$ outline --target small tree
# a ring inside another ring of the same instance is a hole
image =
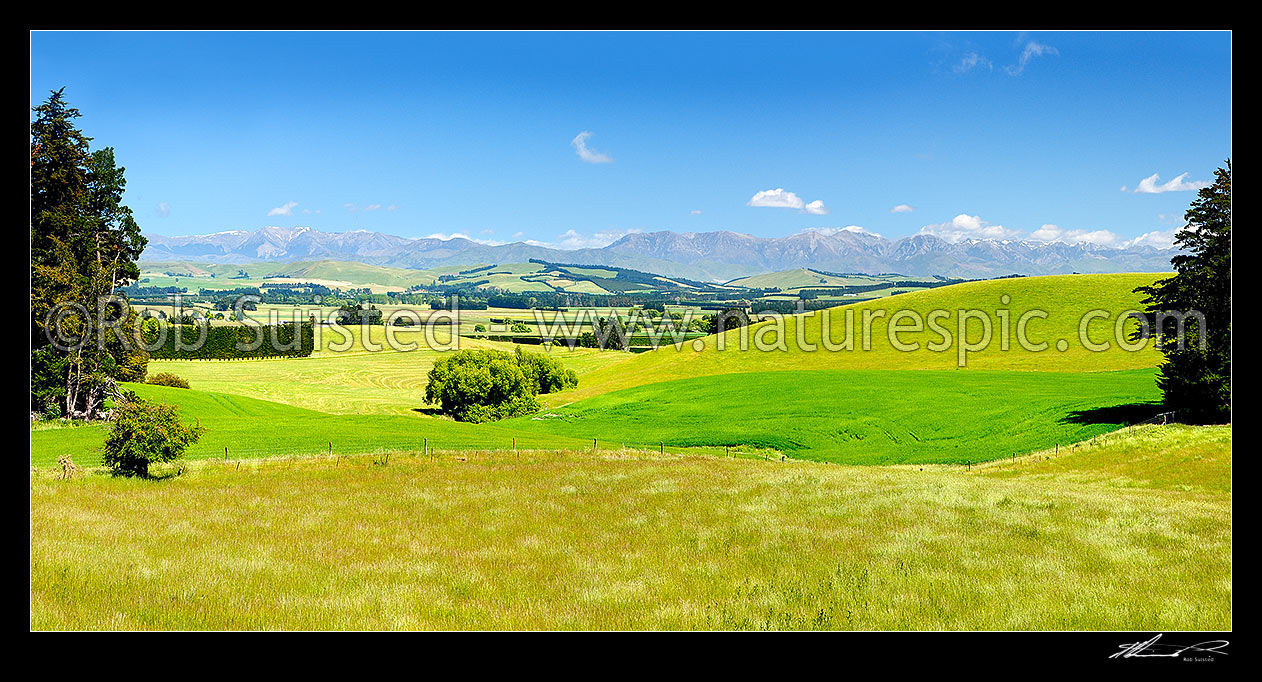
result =
[[[147,477],[150,464],[174,461],[183,455],[188,446],[197,442],[204,430],[200,424],[184,425],[179,421],[177,408],[171,406],[146,402],[128,392],[117,404],[115,417],[104,446],[104,464],[120,474]]]
[[[1147,295],[1144,302],[1153,334],[1166,360],[1159,370],[1157,381],[1163,393],[1166,406],[1183,412],[1185,418],[1195,421],[1230,421],[1231,409],[1231,166],[1229,159],[1225,167],[1217,169],[1215,184],[1200,190],[1185,215],[1188,224],[1176,234],[1175,241],[1184,253],[1171,259],[1177,275],[1134,290]],[[1162,315],[1167,312],[1180,313],[1199,312],[1203,317],[1203,324],[1192,314],[1179,323],[1178,316]]]
[[[703,318],[705,322],[705,331],[709,334],[717,334],[741,327],[748,326],[752,323],[746,309],[729,307],[716,314],[708,315]]]

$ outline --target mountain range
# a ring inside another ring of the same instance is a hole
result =
[[[780,238],[763,238],[731,231],[684,233],[663,231],[628,234],[604,247],[569,250],[528,243],[486,244],[464,238],[408,238],[367,231],[325,232],[303,227],[266,227],[256,230],[235,230],[203,235],[170,237],[151,234],[141,260],[240,263],[275,261],[342,260],[397,267],[424,269],[442,266],[521,262],[536,259],[569,264],[615,266],[704,281],[724,281],[747,275],[805,267],[830,271],[980,278],[1013,274],[1036,275],[1044,274],[1169,271],[1174,250],[1142,246],[1119,248],[1083,243],[971,239],[954,242],[923,233],[892,241],[868,232],[848,230],[808,230]]]

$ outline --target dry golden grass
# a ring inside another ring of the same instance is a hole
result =
[[[31,478],[31,626],[36,629],[510,628],[933,629],[1230,629],[1231,625],[1231,529],[1229,428],[1147,427],[1046,459],[1031,457],[979,467],[863,467],[634,452],[489,454],[378,458],[192,463],[182,476],[149,482],[92,475],[62,482],[44,473]]]

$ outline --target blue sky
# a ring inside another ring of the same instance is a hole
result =
[[[772,238],[810,229],[862,228],[893,239],[927,231],[950,238],[987,237],[1155,243],[1170,238],[1195,191],[1231,153],[1231,35],[1221,33],[57,33],[31,34],[31,106],[62,86],[94,145],[113,146],[130,182],[125,199],[148,234],[181,235],[278,225],[337,231],[364,229],[412,237],[457,234],[494,242],[529,240],[566,247],[600,246],[630,231],[737,231]]]

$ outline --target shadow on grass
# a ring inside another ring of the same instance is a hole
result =
[[[415,408],[412,408],[412,411],[429,416],[438,417],[443,416],[443,414],[440,407],[419,407]]]
[[[1084,425],[1104,424],[1111,425],[1125,425],[1134,424],[1152,418],[1163,411],[1163,405],[1158,402],[1148,402],[1144,403],[1135,403],[1073,411],[1061,419],[1061,423]]]

